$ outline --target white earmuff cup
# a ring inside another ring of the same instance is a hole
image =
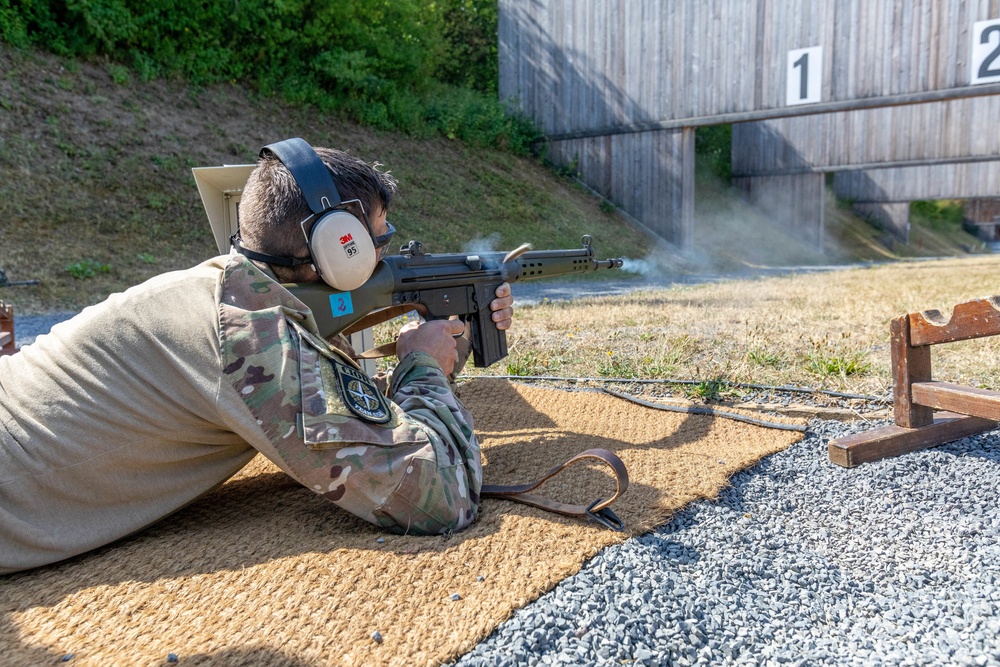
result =
[[[377,256],[371,236],[364,224],[348,211],[338,210],[326,215],[316,222],[310,233],[310,242],[313,261],[316,268],[325,282],[336,289],[346,291],[357,289],[369,279],[377,263]]]

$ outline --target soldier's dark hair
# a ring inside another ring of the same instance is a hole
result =
[[[239,226],[242,243],[248,248],[262,253],[286,257],[308,257],[308,251],[300,223],[312,214],[305,198],[291,173],[276,156],[269,152],[258,160],[257,165],[250,175],[241,196],[239,207]],[[342,151],[316,146],[315,151],[330,171],[342,200],[359,199],[370,220],[382,212],[387,212],[398,183],[388,172],[380,171],[378,162],[371,165]],[[297,280],[312,270],[306,265],[290,270],[279,271],[283,280]],[[360,215],[360,211],[352,210],[353,214]]]

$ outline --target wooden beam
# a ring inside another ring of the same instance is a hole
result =
[[[1000,334],[1000,296],[980,298],[959,304],[954,307],[950,319],[946,320],[939,310],[931,310],[909,314],[911,345],[918,346],[960,341]]]
[[[855,110],[907,105],[1000,94],[1000,82],[920,92],[831,101],[799,106],[770,108],[712,114],[705,116],[662,120],[606,126],[567,132],[554,132],[545,138],[550,141],[556,141],[652,131],[766,120],[794,116],[803,116]]]
[[[936,410],[944,410],[982,418],[1000,421],[1000,392],[985,389],[962,386],[946,382],[935,381],[914,383],[911,387],[912,399],[914,403]]]
[[[828,443],[828,451],[831,462],[846,467],[854,467],[861,464],[925,449],[997,428],[997,421],[947,412],[937,414],[932,424],[915,428],[906,428],[893,425],[833,440]]]

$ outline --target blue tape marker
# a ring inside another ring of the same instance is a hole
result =
[[[332,316],[340,316],[350,314],[354,312],[351,294],[348,292],[344,293],[339,293],[331,294],[329,298]]]

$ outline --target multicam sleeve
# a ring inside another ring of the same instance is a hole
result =
[[[453,394],[437,362],[427,354],[406,355],[394,372],[392,403],[348,356],[335,351],[305,324],[309,310],[238,254],[228,260],[219,296],[223,385],[229,385],[249,411],[249,418],[237,425],[238,432],[297,481],[350,513],[395,532],[437,534],[468,527],[478,512],[482,478],[479,446],[473,433],[471,416]]]
[[[415,457],[410,459],[407,473],[390,497],[374,514],[386,528],[405,531],[416,527],[419,531],[436,533],[465,528],[474,520],[479,506],[482,483],[482,469],[480,448],[473,430],[472,416],[451,390],[448,379],[432,357],[423,353],[411,353],[403,359],[393,372],[390,385],[390,395],[409,420],[421,424],[430,441],[433,457]],[[450,521],[432,520],[432,517],[449,517]]]
[[[317,356],[310,345],[300,347],[302,398],[301,430],[305,447],[289,438],[277,448],[293,477],[340,507],[395,533],[438,534],[463,529],[473,522],[478,509],[482,480],[479,446],[473,434],[471,416],[453,395],[441,370],[432,357],[424,354],[409,355],[396,371],[394,402],[387,401],[361,372],[329,357]],[[385,416],[375,404],[383,401],[387,410]],[[372,409],[365,419],[359,414],[366,406]],[[384,416],[388,421],[383,424],[371,419]]]

